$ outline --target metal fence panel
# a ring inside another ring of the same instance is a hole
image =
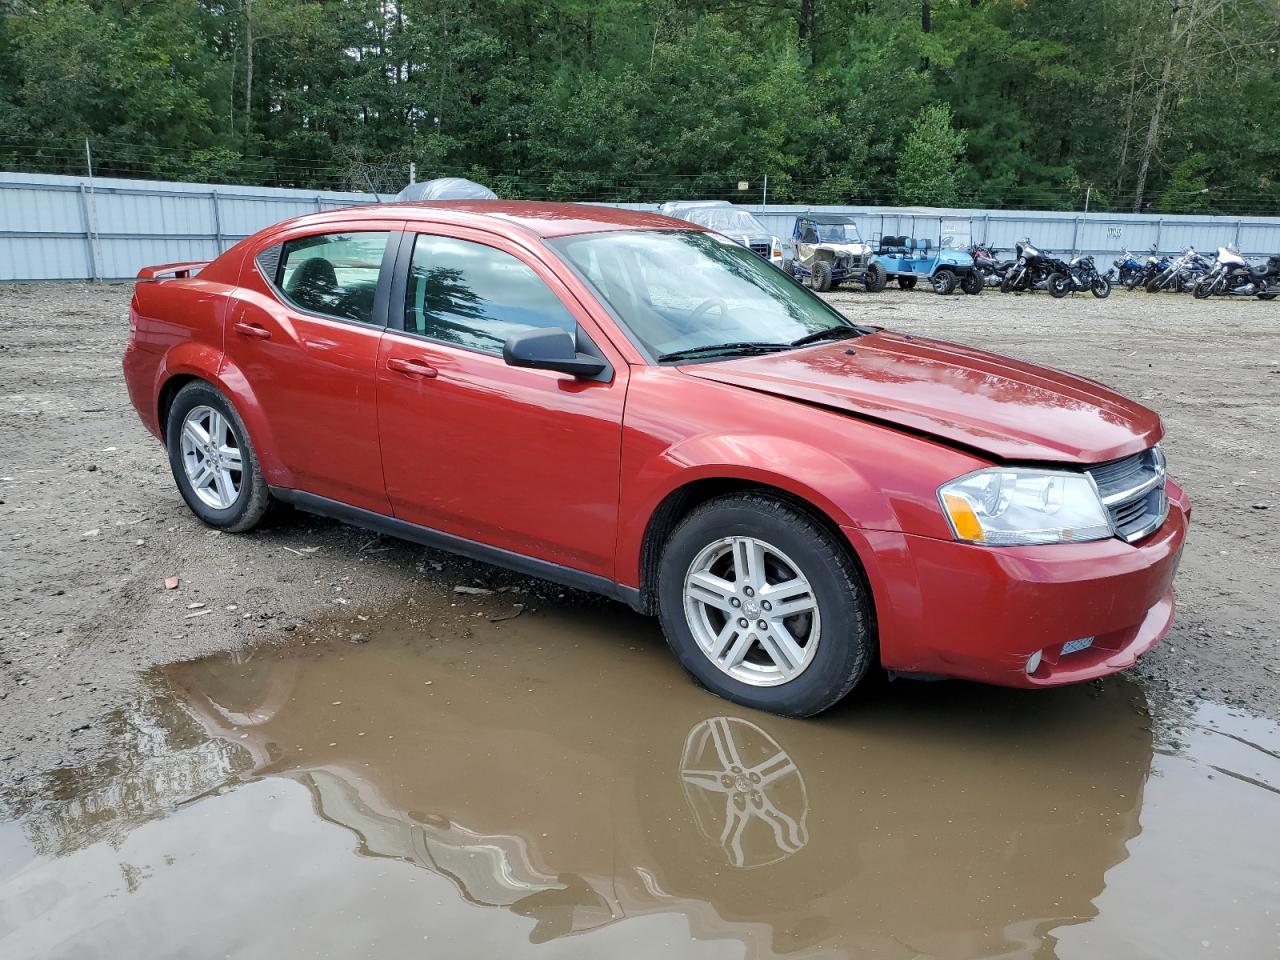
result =
[[[242,238],[279,221],[304,214],[375,202],[383,198],[363,193],[75,177],[34,174],[0,173],[0,281],[18,280],[130,278],[145,264],[212,258]],[[1092,253],[1106,263],[1122,250],[1175,252],[1191,245],[1211,256],[1219,245],[1236,244],[1247,257],[1280,253],[1280,218],[1188,217],[1137,214],[874,207],[745,204],[777,237],[790,238],[796,217],[809,211],[852,214],[866,240],[888,235],[907,235],[939,241],[944,235],[967,236],[1007,251],[1025,236],[1042,248],[1059,253]],[[654,210],[658,204],[618,203],[619,208]]]

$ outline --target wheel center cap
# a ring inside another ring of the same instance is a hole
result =
[[[760,605],[755,599],[749,598],[744,600],[743,605],[743,609],[746,614],[751,617],[759,616],[760,610]]]

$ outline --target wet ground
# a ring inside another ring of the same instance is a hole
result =
[[[145,693],[111,720],[112,758],[52,772],[0,810],[0,956],[26,958],[561,957],[1155,958],[1276,956],[1280,933],[1280,725],[1205,701],[1154,703],[1128,678],[1036,694],[949,684],[882,683],[815,721],[788,721],[736,708],[693,687],[668,655],[654,623],[613,606],[517,608],[506,594],[471,599],[456,615],[465,625],[441,632],[439,613],[410,601],[362,623],[354,639],[347,619],[310,625],[276,642],[151,671]]]

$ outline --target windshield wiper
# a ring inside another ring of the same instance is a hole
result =
[[[769,353],[789,349],[792,344],[782,343],[745,341],[743,342],[731,342],[693,347],[662,354],[657,357],[658,362],[671,361],[723,354],[738,354]]]
[[[860,336],[867,332],[865,329],[852,325],[836,325],[803,336],[791,342],[790,347],[798,347],[828,339],[845,339]]]

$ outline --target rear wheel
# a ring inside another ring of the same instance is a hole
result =
[[[885,287],[887,283],[887,274],[884,267],[878,263],[871,263],[867,269],[865,283],[865,288],[867,292],[876,293],[882,291]]]
[[[1068,276],[1061,273],[1055,272],[1048,277],[1046,284],[1047,289],[1051,296],[1056,299],[1060,299],[1066,296],[1070,292],[1072,284]]]
[[[961,288],[965,294],[972,295],[977,295],[982,293],[984,285],[984,279],[982,274],[975,269],[967,272],[960,281]]]
[[[813,290],[821,292],[829,290],[832,285],[832,272],[831,265],[824,261],[816,261],[811,267],[810,285]]]
[[[900,289],[905,290],[911,290],[917,285],[917,277],[901,275],[897,277],[897,282]]]
[[[749,493],[717,498],[698,508],[680,523],[663,549],[658,586],[660,614],[665,636],[682,665],[711,692],[747,706],[793,717],[811,716],[836,704],[859,682],[874,658],[875,640],[869,595],[849,550],[823,525],[802,509],[768,495]]]
[[[244,424],[232,405],[216,388],[202,380],[185,385],[175,397],[166,419],[166,440],[171,468],[180,492],[192,511],[206,524],[232,532],[246,531],[258,524],[270,504],[270,495]]]
[[[943,269],[937,271],[931,279],[933,287],[936,293],[945,296],[951,294],[955,289],[957,285],[957,276],[950,270]]]

